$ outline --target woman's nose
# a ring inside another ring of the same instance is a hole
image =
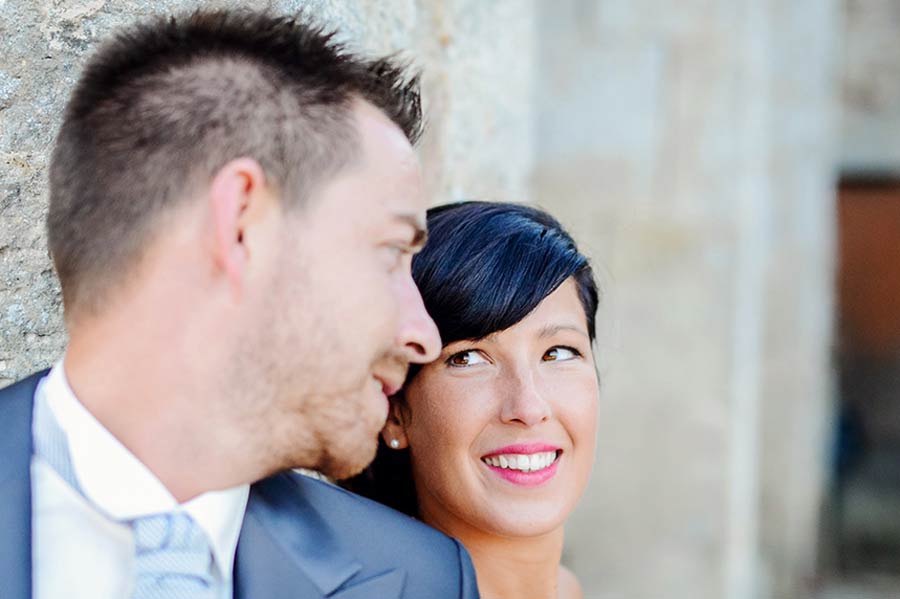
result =
[[[517,422],[529,426],[533,426],[549,419],[552,414],[551,406],[538,384],[533,374],[529,371],[520,371],[510,376],[504,384],[504,399],[501,409],[501,420],[506,423],[513,423]]]

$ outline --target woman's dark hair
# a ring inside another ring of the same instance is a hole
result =
[[[589,262],[557,220],[542,210],[521,204],[471,201],[440,206],[427,211],[429,239],[424,249],[412,261],[412,273],[428,312],[437,325],[444,346],[462,340],[478,340],[517,324],[571,276],[575,279],[590,338],[594,341],[598,291]],[[419,514],[408,450],[392,450],[380,440],[376,458],[365,472],[343,483],[347,488],[413,516]],[[411,365],[406,384],[419,373],[420,365]],[[402,391],[391,401],[404,402]]]

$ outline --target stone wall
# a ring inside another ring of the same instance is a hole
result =
[[[568,558],[593,598],[746,599],[802,597],[809,592],[814,571],[818,510],[824,475],[830,405],[829,345],[832,331],[836,64],[839,6],[833,1],[693,0],[675,3],[656,0],[564,0],[540,5],[541,42],[538,105],[536,199],[568,222],[601,268],[606,296],[600,319],[599,362],[603,377],[597,462],[591,486],[569,529]]]
[[[532,168],[534,8],[530,0],[307,0],[271,2],[224,1],[204,2],[204,6],[252,6],[284,12],[307,11],[327,24],[338,27],[344,40],[355,48],[372,53],[400,52],[424,70],[424,97],[430,125],[420,148],[430,192],[436,202],[467,197],[529,199],[528,178]],[[115,28],[151,14],[191,9],[198,4],[185,0],[0,0],[0,387],[51,363],[59,356],[65,344],[59,289],[47,255],[43,226],[47,199],[46,172],[48,157],[65,102],[81,66],[95,44]]]

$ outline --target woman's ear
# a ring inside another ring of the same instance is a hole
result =
[[[406,433],[406,416],[405,411],[401,405],[402,399],[395,396],[390,402],[390,407],[388,417],[381,433],[383,439],[385,443],[389,448],[397,450],[407,448],[409,445]]]

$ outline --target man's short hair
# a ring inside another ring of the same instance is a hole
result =
[[[69,101],[50,164],[50,203],[47,221],[49,246],[62,286],[66,308],[96,308],[108,290],[122,280],[156,230],[160,215],[209,182],[216,171],[232,159],[248,156],[260,162],[269,183],[281,192],[286,209],[301,205],[315,187],[352,161],[359,149],[351,114],[352,99],[362,98],[381,110],[415,143],[422,130],[418,75],[409,75],[389,58],[370,59],[354,55],[334,39],[334,33],[302,19],[248,11],[200,11],[180,17],[159,18],[119,33],[90,59]]]

